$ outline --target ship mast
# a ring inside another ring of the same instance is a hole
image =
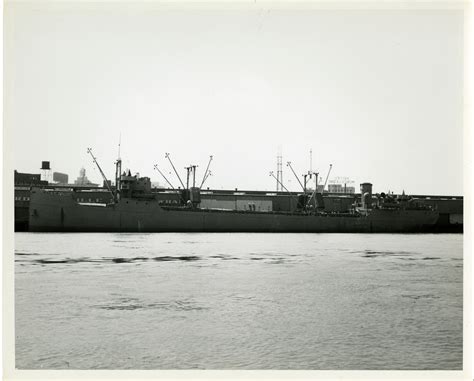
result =
[[[186,166],[185,168],[187,172],[187,179],[186,188],[189,189],[190,187],[190,177],[192,174],[192,180],[193,188],[195,188],[196,182],[196,168],[199,166],[190,164],[187,168]]]
[[[196,184],[196,168],[199,166],[195,165],[192,165],[193,177],[193,188],[195,188]]]
[[[186,189],[189,189],[189,182],[190,172],[192,168],[191,164],[190,166],[186,167],[185,168],[187,172],[186,185]]]
[[[315,172],[312,174],[316,176],[316,185],[314,191],[311,195],[307,203],[306,202],[306,207],[310,205],[311,201],[314,199],[315,208],[317,207],[317,203],[315,198],[315,196],[317,192],[317,181],[319,174],[318,172]]]
[[[119,139],[118,150],[118,154],[117,159],[115,163],[116,164],[115,181],[115,188],[116,186],[115,194],[115,198],[117,202],[118,200],[121,187],[121,162],[122,164],[120,152],[121,148],[121,134],[120,132]]]

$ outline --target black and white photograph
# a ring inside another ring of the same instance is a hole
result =
[[[348,378],[352,371],[371,371],[370,377],[428,377],[458,380],[470,379],[470,303],[471,282],[466,249],[472,247],[466,224],[470,193],[466,164],[472,154],[466,122],[467,2],[271,2],[53,1],[7,0],[4,4],[4,240],[4,316],[4,371],[7,378],[58,376],[62,378],[87,377],[88,371],[148,371],[134,376],[167,374],[205,378],[223,370],[222,377],[245,377],[245,371],[257,371],[253,376],[273,374],[272,378],[299,376]],[[98,379],[107,373],[92,373]]]

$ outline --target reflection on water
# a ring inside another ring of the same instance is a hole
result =
[[[270,234],[47,234],[15,233],[15,271],[16,367],[20,369],[462,369],[462,235]]]

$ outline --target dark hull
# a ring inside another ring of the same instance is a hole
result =
[[[345,233],[402,233],[431,232],[438,218],[438,212],[426,210],[375,210],[367,216],[333,214],[335,215],[308,215],[285,213],[228,211],[218,210],[164,209],[155,201],[123,200],[116,205],[102,206],[79,205],[68,193],[59,194],[54,192],[33,191],[31,195],[29,231],[67,232],[296,232]]]
[[[15,232],[19,232],[28,231],[29,213],[29,207],[16,207],[15,205],[14,212],[15,222],[14,229],[15,227]]]

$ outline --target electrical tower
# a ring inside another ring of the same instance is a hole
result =
[[[282,187],[283,182],[282,165],[282,151],[281,146],[278,147],[277,160],[277,185],[276,190],[279,191],[283,191],[283,185]]]

